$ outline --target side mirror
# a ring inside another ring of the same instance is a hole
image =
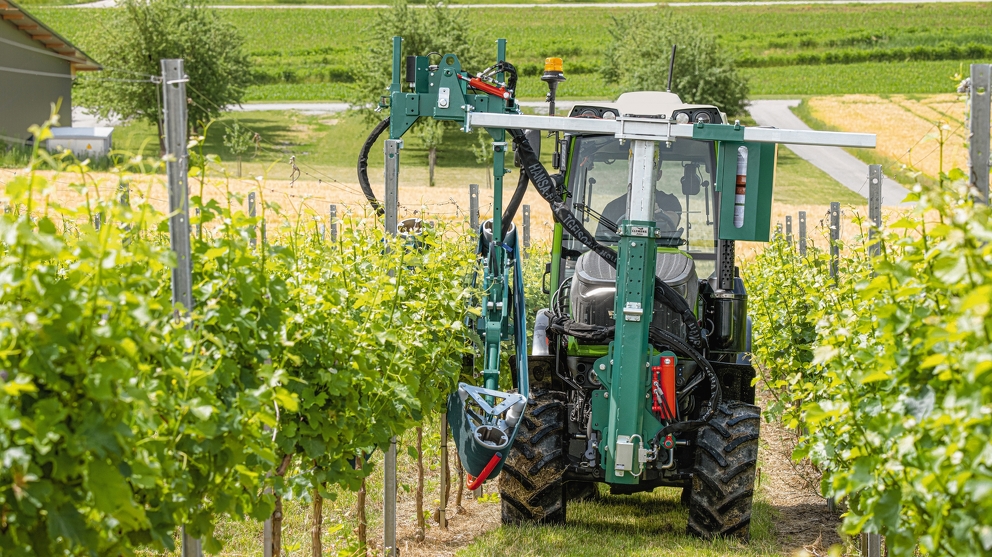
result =
[[[699,164],[689,164],[683,167],[683,176],[681,179],[681,187],[683,195],[696,195],[700,192],[701,180],[698,171]]]

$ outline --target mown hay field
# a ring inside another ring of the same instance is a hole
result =
[[[875,133],[878,139],[877,153],[919,171],[928,176],[937,177],[941,169],[946,172],[953,168],[965,168],[967,164],[967,128],[965,118],[966,103],[960,94],[945,94],[928,96],[894,95],[850,95],[810,98],[807,102],[811,116],[832,127],[845,131]]]

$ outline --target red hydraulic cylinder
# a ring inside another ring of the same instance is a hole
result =
[[[676,405],[675,378],[676,371],[675,366],[676,359],[672,356],[667,356],[663,355],[660,359],[660,365],[652,367],[653,377],[653,384],[659,386],[663,394],[664,400],[659,399],[657,391],[655,394],[652,406],[652,410],[660,415],[662,419],[673,420],[676,418],[675,411]]]

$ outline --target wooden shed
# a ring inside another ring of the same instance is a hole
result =
[[[61,99],[60,126],[71,126],[72,82],[78,72],[101,70],[101,66],[38,19],[10,0],[0,0],[0,141],[18,142],[30,139],[29,126],[42,123],[49,118],[52,104]]]

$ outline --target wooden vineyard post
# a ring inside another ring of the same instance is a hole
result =
[[[479,188],[478,184],[470,184],[469,188],[470,194],[470,226],[474,232],[478,232],[479,226]]]
[[[462,502],[464,487],[464,470],[459,456],[456,451],[455,458],[456,456],[456,468],[458,480],[458,488],[456,492],[456,498],[455,502],[456,508],[456,512],[462,512]]]
[[[881,215],[882,195],[881,188],[883,177],[881,165],[870,165],[868,178],[869,182],[869,219],[871,223],[871,227],[869,231],[869,240],[868,253],[869,257],[875,257],[881,254],[881,246],[878,237],[881,226]]]
[[[367,554],[367,528],[366,505],[366,480],[363,476],[356,500],[356,512],[358,519],[357,535],[362,556]],[[363,466],[363,457],[359,455],[356,459],[356,469],[361,469]]]
[[[273,541],[272,522],[271,516],[265,520],[263,524],[263,557],[273,557],[272,548]]]
[[[989,195],[990,149],[990,116],[992,109],[990,102],[992,95],[992,65],[986,64],[971,64],[971,80],[969,93],[970,107],[969,129],[970,133],[969,143],[970,184],[977,189],[982,202],[988,203]]]
[[[840,202],[831,202],[830,207],[830,275],[835,281],[838,279],[840,247],[839,248],[840,234]]]
[[[450,475],[448,453],[448,421],[446,412],[442,412],[440,422],[440,481],[439,498],[440,502],[438,510],[436,514],[436,520],[442,529],[447,529],[447,508],[450,492]]]
[[[423,450],[423,429],[421,425],[416,428],[417,471],[418,470],[417,478],[416,499],[417,527],[415,535],[416,541],[420,542],[424,541],[426,528],[424,513],[424,506],[423,502],[424,490],[424,473]]]
[[[160,61],[162,73],[164,136],[168,190],[170,246],[177,257],[177,264],[172,271],[172,300],[176,316],[186,321],[193,304],[192,294],[191,257],[188,198],[187,107],[185,85],[187,80],[182,59],[164,59]],[[181,557],[202,557],[202,546],[199,540],[189,536],[184,525],[181,534]]]
[[[799,235],[799,252],[801,256],[805,257],[807,252],[807,242],[806,219],[806,211],[799,211],[798,219]]]
[[[320,492],[320,486],[313,488],[313,515],[311,531],[312,544],[311,557],[322,557],[322,543],[321,538],[323,519],[322,510],[323,498]]]

